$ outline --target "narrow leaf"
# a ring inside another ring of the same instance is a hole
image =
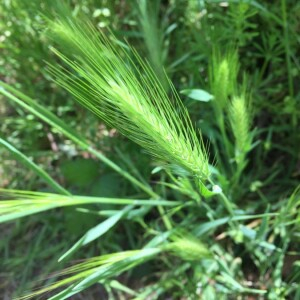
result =
[[[184,89],[186,90],[182,90],[180,93],[187,96],[188,97],[194,100],[200,101],[203,102],[208,102],[212,100],[214,98],[213,95],[210,94],[204,90],[200,89]]]
[[[87,233],[81,238],[66,252],[60,257],[58,261],[61,261],[72,255],[75,252],[82,246],[83,246],[93,241],[101,236],[108,231],[126,214],[132,209],[132,206],[127,206],[122,210],[117,213],[103,222],[94,227],[87,231]]]
[[[4,146],[16,159],[30,169],[41,178],[45,182],[57,192],[66,195],[70,195],[70,193],[65,189],[57,182],[46,172],[29,158],[18,150],[12,145],[8,142],[0,138],[0,145]]]

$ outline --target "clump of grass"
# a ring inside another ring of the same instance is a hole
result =
[[[161,90],[166,86],[161,77],[166,46],[160,43],[165,37],[158,25],[158,10],[149,10],[154,4],[141,0],[144,10],[140,16],[143,23],[139,34],[143,35],[155,75],[140,57],[131,58],[124,46],[113,38],[109,39],[87,26],[62,17],[51,25],[62,53],[54,50],[66,63],[66,69],[51,68],[58,81],[75,95],[80,102],[157,157],[170,163],[171,171],[157,173],[162,184],[151,187],[137,171],[139,181],[97,151],[84,139],[51,113],[48,106],[43,107],[0,81],[2,94],[43,120],[83,149],[99,159],[155,200],[116,199],[72,196],[55,182],[27,157],[10,144],[0,138],[0,143],[40,176],[53,190],[67,196],[23,191],[0,191],[4,197],[0,204],[0,223],[55,207],[96,203],[99,209],[102,203],[109,203],[112,208],[99,211],[80,209],[84,214],[109,217],[104,221],[90,229],[66,252],[66,245],[70,240],[67,225],[62,240],[60,261],[97,238],[98,242],[93,248],[96,252],[121,251],[89,259],[59,272],[57,281],[28,296],[35,298],[48,298],[43,293],[65,289],[49,299],[63,299],[72,297],[94,283],[103,285],[109,294],[108,299],[120,298],[110,279],[151,259],[158,260],[147,274],[147,284],[134,293],[139,299],[170,298],[220,299],[249,297],[275,299],[291,298],[300,299],[298,250],[299,230],[299,190],[287,198],[289,189],[296,184],[299,176],[297,144],[298,139],[286,122],[287,118],[294,120],[299,112],[292,104],[296,91],[288,93],[284,80],[284,48],[287,60],[294,57],[297,39],[280,38],[282,31],[266,33],[270,39],[262,54],[252,52],[261,46],[260,36],[251,41],[257,33],[255,19],[250,18],[254,10],[268,17],[257,24],[272,23],[280,14],[280,7],[250,3],[209,3],[210,1],[190,1],[198,27],[195,19],[190,24],[190,13],[181,21],[181,16],[174,18],[177,28],[172,40],[177,47],[168,53],[170,66],[181,78],[177,85],[199,84],[199,64],[202,60],[199,49],[208,49],[197,38],[207,35],[206,41],[214,45],[229,39],[244,48],[221,54],[224,45],[214,53],[209,83],[214,97],[208,104],[200,104],[208,118],[207,130],[217,162],[209,181],[213,192],[202,190],[201,196],[189,176],[175,177],[175,170],[184,175],[188,172],[204,181],[208,174],[199,162],[206,166],[205,149],[194,133],[188,115],[180,120],[185,110],[175,94],[173,104]],[[49,237],[44,228],[36,237],[33,224],[19,226],[18,237],[29,231],[30,241],[29,256],[19,259],[25,247],[19,241],[19,247],[4,236],[0,244],[0,248],[5,254],[3,261],[4,270],[9,265],[19,269],[12,276],[18,284],[18,290],[23,292],[24,281],[37,271],[34,264],[51,256],[57,257],[58,247],[49,247]],[[254,148],[248,95],[238,81],[238,69],[237,52],[243,53],[241,60],[243,68],[251,72],[257,111],[256,120],[264,119],[258,123],[263,140],[267,134],[267,141],[255,148],[249,168],[244,172],[247,152]],[[269,28],[284,28],[286,35],[290,32],[294,38],[297,22],[287,22],[285,1],[282,0],[283,19]],[[38,66],[34,62],[30,68],[20,60],[24,72],[18,76],[5,75],[9,82],[14,83],[26,78],[37,78],[37,74],[30,74]],[[185,10],[186,1],[169,1],[170,8],[163,2],[163,12]],[[116,230],[102,240],[102,235],[113,228],[121,220],[129,241],[123,242],[124,230]],[[158,214],[145,215],[151,205],[171,208]],[[27,50],[24,44],[25,57],[42,62],[41,56]],[[190,154],[186,164],[181,156],[191,152],[199,146],[203,157]],[[53,223],[52,217],[48,232],[58,232],[57,224],[64,226],[63,222]],[[48,85],[39,78],[35,83],[47,86],[43,97],[49,98]],[[32,142],[25,137],[29,126],[24,117],[25,130],[22,142]],[[186,49],[198,54],[185,61]],[[177,227],[193,233],[199,238],[186,233],[176,234]],[[270,153],[273,163],[265,168],[265,159]],[[28,85],[22,88],[30,92],[33,81],[28,79]],[[8,252],[11,244],[18,251],[17,255]],[[289,73],[289,83],[296,75],[296,69]],[[74,0],[75,16],[81,1]],[[213,199],[198,204],[204,195]],[[216,203],[214,197],[217,193],[222,203]],[[12,31],[18,45],[21,39]],[[124,205],[120,211],[111,205]],[[181,201],[160,200],[173,197]],[[146,240],[148,248],[139,249]],[[164,34],[169,34],[174,27],[170,26]],[[222,205],[228,208],[230,216],[223,210]],[[137,157],[137,167],[144,165]],[[263,60],[264,64],[261,71],[257,69]],[[212,118],[209,103],[215,111]],[[41,244],[42,237],[47,235],[46,242]],[[91,4],[87,11],[91,13],[94,8]],[[133,192],[124,188],[124,195]],[[232,203],[239,201],[239,210]],[[85,251],[84,257],[95,253]],[[15,178],[15,184],[25,185]],[[276,102],[259,101],[263,98]],[[281,164],[282,158],[290,164]],[[202,80],[207,79],[204,69]],[[194,118],[200,117],[195,109]],[[9,72],[10,67],[5,66],[4,71]],[[295,11],[296,6],[291,5],[291,11]],[[122,251],[127,248],[140,250]],[[285,101],[276,101],[286,96]],[[271,40],[271,34],[275,40],[275,45]],[[143,232],[137,230],[141,224]],[[56,248],[50,253],[45,250]],[[183,59],[173,60],[182,55]],[[156,274],[160,279],[155,283]],[[166,229],[160,225],[164,221]],[[199,34],[200,26],[204,30]],[[14,229],[11,236],[16,236]]]
[[[109,40],[103,33],[99,33],[85,24],[69,19],[60,19],[50,24],[52,32],[63,49],[64,54],[55,49],[52,50],[76,73],[72,73],[65,68],[50,67],[50,71],[55,77],[56,82],[73,94],[79,102],[89,109],[109,124],[115,127],[122,133],[143,147],[154,156],[160,159],[182,167],[200,180],[205,181],[209,176],[209,172],[207,154],[202,142],[198,137],[193,127],[187,111],[173,88],[174,104],[170,101],[164,89],[149,66],[135,53],[135,63],[130,59],[129,55],[122,47],[118,46],[116,39]]]

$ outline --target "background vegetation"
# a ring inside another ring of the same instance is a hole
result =
[[[258,1],[136,0],[95,0],[51,1],[4,0],[0,6],[0,77],[0,128],[0,231],[0,295],[7,299],[29,295],[35,299],[201,299],[300,299],[300,217],[299,213],[300,143],[300,93],[299,84],[300,2],[295,0]]]

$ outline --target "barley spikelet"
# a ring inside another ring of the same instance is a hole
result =
[[[170,251],[175,255],[183,259],[184,260],[190,261],[204,259],[202,258],[207,258],[211,256],[211,254],[207,246],[200,242],[199,240],[192,236],[187,233],[180,233],[180,234],[173,237],[173,241],[169,244],[166,246],[166,250]]]
[[[223,56],[218,52],[216,50],[212,57],[210,72],[211,91],[215,98],[215,105],[223,109],[228,105],[228,97],[233,94],[234,94],[236,90],[237,76],[239,68],[237,53],[232,50],[230,50]]]
[[[203,181],[209,176],[207,156],[203,144],[194,130],[186,108],[182,104],[172,86],[175,104],[171,103],[164,89],[147,63],[145,62],[135,53],[136,62],[134,63],[124,49],[118,45],[116,39],[110,40],[103,34],[97,32],[91,26],[68,19],[63,19],[50,24],[56,40],[62,47],[64,54],[55,49],[52,50],[76,73],[72,73],[65,68],[50,67],[50,71],[55,77],[55,81],[73,94],[79,102],[122,133],[143,147],[154,156],[165,161],[182,167],[198,178]]]
[[[238,97],[233,97],[229,110],[229,114],[230,122],[235,139],[236,157],[242,156],[246,154],[250,147],[251,143],[250,130],[249,131],[250,123],[250,119],[244,96]]]

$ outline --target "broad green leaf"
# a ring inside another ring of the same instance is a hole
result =
[[[211,101],[214,97],[210,94],[204,90],[200,89],[184,89],[186,90],[182,90],[180,93],[187,96],[188,97],[194,100],[200,101],[203,102],[207,102]]]

